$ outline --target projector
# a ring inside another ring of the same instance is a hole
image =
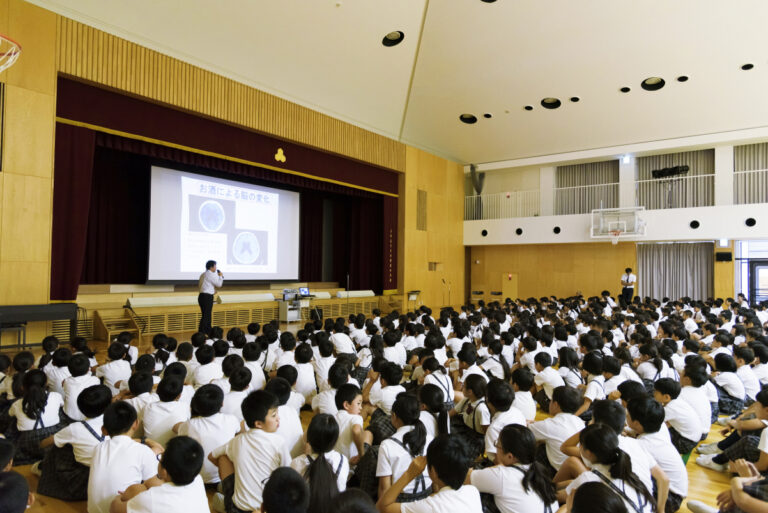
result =
[[[677,166],[655,170],[652,171],[653,178],[666,178],[678,176],[686,174],[689,170],[689,166],[685,165],[680,165],[682,166]]]

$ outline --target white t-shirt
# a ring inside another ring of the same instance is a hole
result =
[[[631,464],[632,470],[649,490],[652,491],[653,481],[652,482],[651,468],[657,465],[651,454],[647,452],[637,439],[622,435],[618,436],[619,448],[629,456]],[[665,425],[662,429],[666,431],[668,435]]]
[[[145,409],[147,405],[151,403],[159,400],[159,398],[155,393],[146,392],[139,395],[125,400],[125,401],[133,406],[137,413],[137,417],[140,422],[143,420],[143,414]]]
[[[668,432],[665,428],[655,433],[645,433],[638,436],[637,440],[640,444],[648,453],[652,454],[656,462],[670,480],[670,490],[683,497],[686,497],[688,493],[688,477],[686,469],[682,459],[675,448],[670,441]]]
[[[8,416],[15,417],[18,431],[28,431],[50,427],[57,425],[60,421],[59,410],[63,404],[63,398],[58,392],[48,392],[47,401],[42,411],[39,415],[39,419],[32,419],[22,410],[23,398],[16,400],[11,406],[8,412]]]
[[[175,436],[173,429],[175,424],[188,420],[190,416],[190,409],[189,405],[180,401],[172,401],[168,402],[156,401],[149,404],[145,407],[143,417],[144,435],[148,438],[157,442],[164,447],[171,438]]]
[[[291,457],[296,457],[304,451],[303,430],[299,413],[293,408],[287,404],[278,407],[278,412],[280,423],[276,433],[285,439],[286,445]]]
[[[379,389],[374,392],[373,387],[370,392],[369,398],[372,405],[379,408],[388,416],[391,414],[391,410],[398,394],[405,392],[405,388],[399,385],[391,385]]]
[[[525,417],[521,411],[513,406],[507,411],[497,411],[493,416],[485,435],[485,451],[487,455],[491,455],[496,454],[496,449],[495,445],[498,440],[499,435],[503,428],[511,424],[517,424],[523,426],[527,425]]]
[[[504,379],[504,372],[503,367],[499,360],[500,356],[494,356],[489,356],[488,358],[480,367],[488,373],[489,373],[494,377],[500,379]]]
[[[534,421],[536,414],[536,403],[530,391],[515,391],[515,399],[512,405],[514,407],[521,411],[525,417],[527,421]]]
[[[212,451],[226,444],[236,436],[240,429],[240,422],[234,416],[218,413],[208,417],[194,417],[181,424],[178,430],[179,436],[188,436],[196,440],[203,448],[205,456],[201,473],[205,483],[216,483],[220,481],[218,469],[207,457]]]
[[[102,434],[103,416],[95,418],[73,423],[59,431],[54,436],[54,442],[57,447],[63,447],[69,443],[72,447],[75,460],[83,465],[90,466],[95,447],[103,441],[96,437],[84,424],[84,422],[100,437],[109,438]]]
[[[47,389],[53,392],[56,392],[63,395],[63,388],[62,384],[64,380],[72,376],[67,366],[57,367],[53,365],[49,365],[44,368],[44,371],[47,377]]]
[[[639,508],[642,513],[652,513],[653,509],[653,503],[642,498],[638,494],[635,489],[618,479],[610,478],[610,471],[608,466],[599,464],[593,464],[593,469],[599,472],[613,483],[616,487],[624,492],[633,504],[628,503],[625,499],[626,510],[631,512],[635,512],[635,505]],[[588,482],[599,482],[604,483],[604,481],[592,471],[588,471],[581,474],[568,485],[566,489],[567,496],[571,494],[581,485]]]
[[[571,414],[561,412],[553,417],[532,423],[529,427],[533,433],[537,441],[542,440],[546,443],[546,451],[547,457],[551,465],[558,471],[567,457],[560,449],[562,443],[576,433],[584,429],[585,425],[583,420],[576,416]]]
[[[349,464],[347,458],[334,450],[324,454],[326,459],[336,475],[339,492],[346,491],[346,485],[349,473]],[[290,466],[301,475],[309,479],[305,474],[311,462],[308,456],[303,454],[293,459]],[[317,452],[311,455],[312,460],[316,460],[318,456]]]
[[[479,433],[482,433],[481,426],[489,426],[491,419],[490,412],[484,399],[480,399],[472,402],[470,402],[468,398],[464,398],[456,407],[456,410],[462,414],[465,425],[470,428]]]
[[[623,286],[629,288],[634,288],[637,278],[635,274],[631,273],[624,273],[622,276],[621,281],[630,283],[628,285]]]
[[[265,375],[260,363],[257,361],[245,361],[245,366],[250,370],[252,375],[250,384],[249,385],[249,391],[253,391],[260,390],[264,389],[266,382]]]
[[[102,382],[97,378],[89,373],[85,375],[76,377],[70,376],[64,380],[63,390],[64,400],[64,412],[71,420],[80,421],[86,419],[77,405],[77,399],[81,391],[91,386],[98,385]]]
[[[119,381],[127,381],[131,376],[131,370],[130,363],[125,360],[114,360],[97,367],[95,373],[96,377],[104,378],[104,384],[110,388],[113,396],[117,395],[120,391],[114,385]]]
[[[620,374],[618,374],[605,381],[604,390],[605,395],[607,396],[618,389],[618,386],[626,380],[626,378]]]
[[[552,400],[552,394],[554,389],[565,384],[563,377],[558,372],[558,371],[550,366],[545,368],[534,377],[534,381],[537,386],[542,386],[548,399]]]
[[[752,370],[755,375],[758,379],[761,385],[768,384],[768,364],[761,363],[754,366]]]
[[[383,351],[383,357],[388,361],[396,364],[401,367],[405,366],[407,358],[407,353],[405,349],[402,344],[398,343],[395,346],[385,347]]]
[[[705,386],[697,388],[692,386],[686,386],[682,388],[678,399],[690,405],[699,418],[701,429],[701,434],[707,435],[711,426],[711,404],[706,394]]]
[[[589,376],[587,384],[584,394],[584,398],[593,402],[597,400],[601,400],[606,397],[605,390],[605,380],[602,375],[600,376]]]
[[[242,401],[248,396],[249,392],[247,389],[243,391],[231,391],[224,396],[223,404],[220,412],[234,416],[239,420],[243,420],[242,407],[241,409]]]
[[[197,388],[203,385],[208,384],[215,380],[219,379],[223,377],[223,373],[220,365],[215,362],[211,362],[205,365],[201,365],[195,370],[193,378],[193,385]]]
[[[336,389],[330,389],[317,394],[312,400],[312,409],[320,413],[335,415],[338,411],[335,403]]]
[[[753,370],[749,365],[743,365],[737,369],[736,373],[741,380],[744,386],[746,395],[750,399],[755,400],[756,395],[760,392],[761,388],[760,382]]]
[[[396,431],[392,436],[381,443],[379,450],[376,474],[376,477],[391,476],[393,483],[403,475],[410,465],[414,458],[409,452],[400,445],[403,441],[404,436],[415,428],[412,426],[403,426]],[[426,467],[423,473],[424,480],[421,482],[417,479],[410,482],[403,490],[404,493],[418,493],[431,488],[431,482]],[[428,446],[431,440],[428,436],[426,442],[419,455],[425,455]]]
[[[140,483],[156,475],[158,467],[158,461],[153,451],[147,446],[139,443],[124,435],[119,435],[100,444],[94,448],[88,484],[88,513],[109,513],[110,505],[119,492],[126,490],[131,485]]]
[[[339,437],[334,448],[338,452],[350,459],[358,455],[358,451],[353,439],[352,427],[357,424],[362,431],[363,425],[363,418],[359,415],[350,415],[347,411],[342,409],[336,415],[336,419],[339,426]]]
[[[208,502],[203,481],[199,475],[190,484],[179,486],[172,483],[165,483],[161,485],[140,493],[127,502],[127,513],[148,513],[177,511],[187,513],[209,513]]]
[[[318,386],[321,392],[330,388],[328,381],[328,375],[330,367],[336,362],[336,358],[332,356],[328,357],[322,357],[315,359],[313,363]]]
[[[487,375],[477,364],[473,364],[465,369],[463,371],[459,378],[459,382],[463,384],[467,377],[473,374],[479,375],[484,378],[486,382],[490,381]]]
[[[720,372],[714,379],[715,383],[716,383],[725,390],[728,394],[737,399],[744,399],[746,394],[744,385],[736,373],[732,372]]]
[[[439,371],[428,374],[424,376],[424,384],[432,384],[438,386],[443,392],[444,402],[453,401],[455,395],[452,381],[450,376]]]
[[[573,388],[576,388],[583,383],[583,381],[578,369],[573,369],[566,367],[561,367],[558,369],[558,373],[561,377],[566,385]]]
[[[674,428],[680,435],[689,440],[698,442],[704,430],[701,425],[701,420],[697,413],[689,403],[679,397],[671,401],[664,406],[665,414],[665,421],[669,427]]]
[[[468,485],[463,485],[457,491],[449,487],[444,487],[436,493],[423,500],[409,503],[401,503],[401,513],[451,513],[455,512],[470,513],[482,513],[482,505],[479,492],[474,486]]]
[[[496,505],[501,513],[542,513],[545,509],[545,504],[537,494],[531,489],[525,490],[522,483],[524,475],[530,465],[517,465],[516,468],[499,465],[483,469],[473,471],[470,476],[471,484],[477,488],[479,492],[492,494]],[[551,511],[557,511],[558,506],[556,501],[550,504]]]
[[[316,393],[316,381],[314,368],[311,363],[304,363],[300,364],[298,363],[294,365],[297,367],[298,375],[295,387],[295,391],[302,395],[305,401],[310,400]]]
[[[215,459],[225,454],[233,462],[235,470],[235,484],[233,498],[234,505],[243,510],[258,511],[261,507],[263,487],[274,470],[281,466],[288,466],[291,460],[288,448],[283,437],[275,433],[269,433],[257,428],[252,428],[245,433],[237,436],[225,445],[216,449],[211,453]]]
[[[335,333],[329,337],[334,346],[335,350],[337,354],[355,354],[355,347],[353,342],[349,336],[344,333]]]

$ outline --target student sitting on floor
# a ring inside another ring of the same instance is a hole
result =
[[[533,423],[529,426],[537,441],[545,443],[546,451],[543,457],[536,458],[538,461],[545,462],[555,471],[559,470],[567,456],[559,449],[564,441],[584,428],[584,421],[574,414],[578,410],[581,399],[579,391],[573,388],[562,386],[554,390],[549,412],[551,417]]]
[[[144,435],[164,446],[174,435],[173,428],[176,424],[188,420],[190,416],[190,409],[188,404],[180,401],[183,387],[183,380],[176,376],[169,376],[162,379],[157,387],[158,400],[147,405],[144,410],[143,419]]]
[[[496,444],[502,430],[506,426],[513,424],[526,426],[526,420],[523,414],[516,408],[512,406],[515,398],[515,394],[511,386],[505,380],[493,379],[488,384],[486,394],[486,399],[491,417],[491,422],[485,434],[485,453],[489,460],[493,460],[496,453]]]
[[[334,363],[327,372],[327,383],[329,388],[323,390],[312,398],[312,408],[315,413],[321,413],[333,415],[335,416],[338,411],[336,406],[335,397],[338,389],[343,385],[349,382],[350,377],[346,366],[342,363]]]
[[[96,370],[95,375],[102,379],[103,383],[110,388],[113,396],[118,395],[119,391],[117,383],[127,380],[131,377],[131,364],[126,358],[126,347],[117,341],[109,346],[107,352],[108,362],[100,366]]]
[[[275,377],[267,383],[265,390],[274,394],[278,399],[278,413],[280,420],[276,433],[284,438],[291,457],[296,457],[304,451],[303,430],[299,413],[295,407],[288,404],[291,394],[291,387],[287,380],[281,377]],[[294,367],[286,366],[285,367],[295,371]]]
[[[420,402],[421,408],[420,418],[426,429],[429,439],[434,438],[440,434],[446,434],[450,433],[450,418],[448,414],[449,410],[443,400],[444,396],[442,391],[437,385],[426,384],[418,388],[418,397]]]
[[[738,415],[744,407],[746,394],[744,386],[741,380],[736,373],[737,369],[736,363],[732,356],[725,354],[717,354],[714,360],[716,373],[713,373],[713,381],[718,393],[719,398],[718,403],[719,413],[729,415]]]
[[[258,511],[262,503],[262,493],[264,484],[275,469],[281,466],[288,466],[291,460],[288,446],[283,438],[276,433],[280,422],[278,411],[279,402],[277,396],[268,391],[257,391],[250,394],[244,401],[242,406],[247,430],[226,444],[219,447],[209,454],[208,459],[218,466],[222,485],[222,494],[217,494],[214,500],[214,509],[222,513],[246,511]]]
[[[252,371],[247,367],[244,366],[233,371],[229,378],[230,392],[225,395],[221,410],[222,413],[233,415],[239,420],[243,420],[241,408],[242,401],[246,398],[249,393],[250,384],[252,379]]]
[[[23,513],[35,503],[35,496],[30,490],[26,479],[16,472],[10,471],[0,472],[0,511],[7,513]]]
[[[522,412],[528,422],[534,421],[536,414],[536,403],[530,391],[534,384],[535,375],[526,368],[519,368],[512,372],[512,383],[515,394],[515,398],[513,406]]]
[[[679,399],[690,405],[698,416],[702,430],[700,442],[707,438],[711,425],[711,405],[706,395],[705,385],[709,382],[705,370],[699,366],[691,365],[686,365],[683,370],[680,380],[681,390]]]
[[[376,409],[371,414],[368,430],[373,434],[374,445],[378,445],[385,439],[394,434],[396,430],[392,424],[390,419],[392,406],[397,396],[406,390],[400,384],[403,373],[401,367],[396,364],[384,361],[381,365],[381,370],[379,378],[380,383],[380,387],[366,387],[370,392],[369,397],[371,405]]]
[[[311,509],[310,498],[310,491],[305,481],[300,474],[291,468],[282,467],[274,470],[264,486],[263,493],[263,500],[260,513],[318,513],[318,510]]]
[[[78,397],[81,391],[91,386],[100,385],[100,380],[91,374],[91,366],[88,357],[83,354],[76,354],[69,360],[68,367],[71,376],[65,379],[63,385],[64,407],[63,411],[69,421],[81,421],[85,419],[78,406]]]
[[[468,444],[473,450],[475,458],[481,455],[483,451],[484,438],[491,421],[491,415],[485,400],[487,385],[485,379],[481,376],[472,373],[464,383],[464,399],[448,414],[452,417],[451,432],[466,438]]]
[[[84,389],[76,399],[83,420],[69,425],[41,442],[41,449],[56,445],[46,455],[44,460],[39,465],[40,478],[37,491],[39,493],[64,500],[87,500],[88,478],[94,449],[107,438],[103,433],[103,415],[112,400],[111,392],[107,386],[97,384]]]
[[[602,353],[598,351],[591,351],[584,356],[582,363],[582,373],[585,378],[586,385],[582,404],[574,414],[587,422],[591,417],[591,408],[594,401],[606,398],[605,389],[605,380],[602,374]]]
[[[550,354],[544,351],[540,351],[534,358],[536,373],[534,380],[535,387],[534,396],[542,411],[549,411],[549,404],[551,400],[553,390],[560,386],[564,386],[565,382],[558,372],[552,366],[552,358]]]
[[[665,414],[665,423],[668,427],[672,443],[680,454],[687,454],[699,443],[702,430],[699,417],[691,405],[679,398],[681,388],[680,383],[670,378],[661,378],[655,382],[654,399],[664,406]]]

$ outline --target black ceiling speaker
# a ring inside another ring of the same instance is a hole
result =
[[[685,165],[671,167],[651,171],[653,178],[666,178],[678,176],[682,175],[687,174],[689,170],[689,166]]]

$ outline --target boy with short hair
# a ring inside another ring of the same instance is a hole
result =
[[[334,450],[345,456],[349,461],[351,466],[356,465],[365,452],[366,445],[371,445],[373,438],[370,431],[363,431],[363,419],[360,414],[362,410],[362,391],[354,384],[348,383],[340,386],[336,392],[335,403],[338,411],[335,417],[339,427],[339,435]]]
[[[233,415],[241,421],[243,420],[241,409],[242,402],[247,396],[249,392],[249,386],[252,379],[252,375],[251,370],[247,367],[242,367],[233,371],[229,378],[230,392],[224,395],[223,404],[221,410],[222,413]]]
[[[335,400],[338,389],[349,381],[349,373],[346,366],[341,363],[334,363],[328,371],[327,376],[330,388],[322,391],[312,399],[312,408],[315,413],[323,413],[332,415],[336,415],[338,411]]]
[[[515,398],[512,406],[516,408],[522,412],[528,422],[534,421],[536,414],[536,403],[530,391],[534,384],[535,377],[531,371],[526,368],[519,368],[512,372],[512,381],[515,394]]]
[[[491,421],[485,435],[485,454],[492,462],[496,453],[496,446],[501,430],[506,426],[511,424],[528,425],[522,412],[513,406],[515,397],[515,393],[510,385],[505,380],[494,379],[489,382],[486,392],[486,400],[491,416]]]
[[[680,454],[687,454],[698,444],[703,431],[699,416],[689,404],[679,398],[681,388],[680,383],[670,378],[660,378],[654,384],[654,399],[664,406],[666,424],[669,428],[671,441]]]
[[[261,513],[305,513],[309,507],[310,491],[306,479],[292,468],[280,467],[274,471],[265,485],[263,492],[263,500],[261,508]]]
[[[280,417],[278,411],[279,401],[276,395],[265,390],[251,393],[243,402],[242,409],[247,431],[211,452],[207,458],[218,466],[222,484],[223,495],[217,494],[217,510],[227,512],[238,511],[258,511],[262,503],[262,493],[264,484],[276,468],[290,465],[291,459],[285,439],[276,433],[280,423]]]
[[[577,389],[565,386],[556,388],[553,392],[553,398],[550,404],[549,413],[552,417],[532,423],[529,427],[537,440],[545,442],[547,459],[552,468],[559,470],[567,457],[561,450],[562,443],[585,427],[584,421],[575,414],[581,403],[581,395]]]
[[[543,411],[548,411],[550,402],[552,398],[552,393],[555,388],[565,385],[564,380],[557,370],[551,367],[552,363],[552,357],[547,351],[541,351],[536,354],[534,358],[536,373],[534,380],[534,398],[537,402]]]
[[[183,382],[178,376],[167,376],[158,384],[157,393],[159,400],[149,404],[144,408],[143,423],[145,436],[154,440],[164,446],[174,436],[173,427],[178,423],[189,419],[190,413],[189,406],[179,400],[182,394]]]
[[[81,391],[91,386],[98,385],[101,383],[99,379],[91,374],[89,358],[83,354],[76,354],[69,360],[68,365],[70,376],[64,379],[63,385],[64,405],[63,410],[65,415],[73,421],[79,421],[86,420],[78,407],[77,401]]]
[[[303,430],[299,413],[295,408],[287,403],[291,396],[291,386],[285,378],[275,377],[267,383],[265,390],[270,392],[278,398],[278,411],[280,422],[276,432],[279,435],[285,440],[287,450],[292,458],[299,456],[304,450]]]

